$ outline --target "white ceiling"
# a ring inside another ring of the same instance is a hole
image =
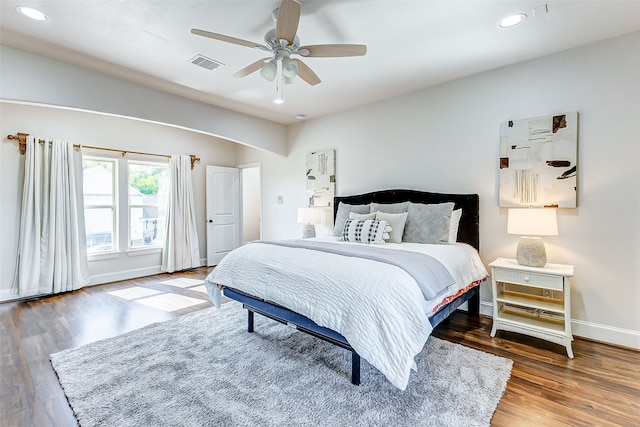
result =
[[[89,68],[176,94],[282,123],[293,123],[297,114],[315,117],[414,91],[454,79],[640,30],[640,1],[558,1],[408,1],[354,0],[332,1],[303,0],[298,35],[303,45],[345,43],[367,44],[368,51],[365,57],[335,58],[308,58],[304,60],[323,81],[312,87],[299,79],[292,85],[285,86],[285,104],[274,105],[275,84],[264,80],[257,72],[245,78],[233,78],[233,74],[247,65],[267,55],[262,51],[192,35],[189,30],[196,28],[262,43],[265,32],[275,26],[270,14],[279,4],[278,0],[244,1],[125,1],[103,0],[82,1],[2,0],[0,4],[0,43]],[[38,7],[50,16],[47,23],[32,21],[18,14],[14,7],[19,4]],[[529,16],[523,24],[507,30],[498,28],[497,21],[513,12],[523,12]],[[226,64],[215,71],[206,70],[188,62],[198,53]],[[543,13],[545,3],[549,13]]]

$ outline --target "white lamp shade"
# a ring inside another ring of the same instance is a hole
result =
[[[282,63],[283,72],[283,76],[287,79],[291,79],[297,75],[298,71],[298,66],[296,61],[290,58],[283,58]]]
[[[298,212],[297,221],[298,223],[309,224],[319,224],[321,221],[321,209],[310,207],[305,208],[298,208]]]
[[[277,71],[277,65],[275,61],[276,60],[270,60],[269,62],[265,63],[265,64],[261,69],[260,73],[262,77],[269,81],[274,81]]]
[[[508,216],[507,233],[531,236],[558,235],[558,231],[556,209],[550,208],[522,208],[520,209],[509,209]]]

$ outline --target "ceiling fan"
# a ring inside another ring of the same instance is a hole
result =
[[[276,88],[278,96],[274,102],[283,103],[283,85],[291,83],[297,75],[310,85],[315,85],[321,82],[320,78],[303,62],[298,58],[292,58],[292,54],[303,57],[339,57],[362,56],[366,54],[367,49],[366,45],[354,44],[329,44],[300,46],[300,41],[296,34],[300,17],[300,2],[293,0],[282,0],[279,8],[272,13],[277,27],[267,32],[264,38],[265,44],[257,43],[229,36],[193,28],[191,33],[225,42],[271,52],[272,56],[260,59],[242,69],[234,74],[234,77],[245,77],[259,70],[264,78],[270,81],[276,80]]]

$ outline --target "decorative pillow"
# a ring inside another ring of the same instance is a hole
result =
[[[408,214],[403,237],[403,242],[435,244],[448,243],[449,239],[449,233],[452,211],[455,204],[452,202],[437,204],[422,204],[410,203],[408,209]]]
[[[408,214],[407,212],[394,214],[395,213],[388,213],[377,211],[375,214],[375,219],[379,220],[383,220],[388,222],[392,229],[392,230],[389,234],[389,238],[386,242],[393,243],[401,243],[406,222]]]
[[[351,205],[340,202],[336,215],[334,222],[334,236],[342,236],[346,220],[349,219],[350,212],[353,212],[361,214],[370,213],[370,205]]]
[[[376,214],[374,213],[366,213],[362,214],[354,212],[350,212],[349,215],[349,219],[367,220],[371,220],[375,219]]]
[[[449,234],[449,238],[448,243],[457,243],[457,238],[459,226],[460,221],[462,213],[462,209],[460,208],[453,211],[451,216]]]
[[[394,214],[407,212],[408,210],[409,202],[400,202],[402,203],[383,204],[375,203],[371,203],[371,212],[375,212],[379,211],[385,213],[392,213]]]
[[[344,241],[361,243],[384,244],[389,237],[388,233],[392,230],[386,221],[372,220],[364,220],[348,219],[345,223],[344,229],[342,237]]]

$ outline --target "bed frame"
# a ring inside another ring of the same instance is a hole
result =
[[[458,241],[467,243],[479,250],[479,196],[475,194],[452,194],[434,193],[412,190],[386,190],[358,195],[334,197],[334,218],[340,201],[347,204],[388,203],[411,202],[428,204],[450,202],[454,202],[454,209],[463,208],[458,233]],[[351,382],[356,385],[360,385],[360,357],[344,337],[335,331],[318,325],[306,317],[271,302],[262,300],[242,292],[229,288],[224,288],[224,296],[241,302],[248,311],[248,332],[254,332],[254,313],[258,313],[264,316],[302,331],[352,352],[352,371]],[[462,304],[468,301],[468,315],[478,316],[480,303],[479,292],[479,286],[476,286],[441,308],[430,319],[433,328],[444,320]]]

